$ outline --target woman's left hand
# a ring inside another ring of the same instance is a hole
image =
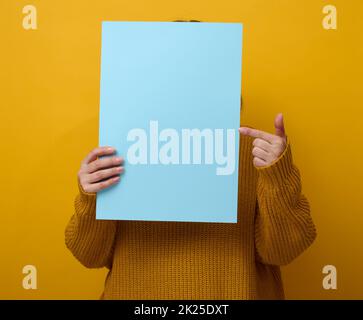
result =
[[[252,153],[254,157],[253,162],[256,167],[261,167],[268,166],[278,159],[284,151],[286,147],[287,143],[287,138],[285,132],[283,119],[283,115],[281,113],[276,116],[274,124],[275,128],[275,134],[272,134],[262,131],[246,127],[239,128],[240,133],[255,138],[253,142],[254,149],[253,147]]]

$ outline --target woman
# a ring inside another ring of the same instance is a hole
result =
[[[120,182],[120,176],[124,170],[122,166],[123,159],[112,155],[116,151],[110,147],[99,147],[91,151],[82,162],[78,175],[78,183],[79,193],[75,200],[75,211],[66,228],[65,235],[66,244],[76,258],[85,266],[89,268],[107,267],[109,271],[106,279],[104,291],[101,298],[106,299],[284,299],[284,292],[280,272],[280,266],[288,264],[310,246],[317,235],[310,214],[309,203],[302,193],[299,171],[293,163],[290,144],[286,138],[282,114],[278,114],[275,120],[275,135],[247,127],[241,127],[239,163],[238,224],[218,223],[124,221],[95,220],[96,192]],[[110,157],[97,158],[106,155]]]

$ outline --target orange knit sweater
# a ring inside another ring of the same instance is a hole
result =
[[[279,266],[288,264],[310,246],[317,235],[310,213],[308,200],[301,194],[301,183],[298,169],[293,165],[289,142],[283,154],[270,167],[254,168],[252,160],[252,137],[240,136],[238,223],[147,222],[143,221],[112,221],[95,219],[96,194],[84,192],[78,180],[79,193],[75,200],[75,211],[65,230],[65,238],[66,244],[76,258],[85,266],[91,268],[107,267],[109,271],[101,298],[106,299],[284,299],[284,294]]]

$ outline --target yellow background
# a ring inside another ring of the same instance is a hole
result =
[[[81,159],[98,143],[98,120],[101,20],[167,21],[178,19],[195,19],[214,22],[244,22],[243,81],[244,108],[242,116],[243,123],[271,132],[275,113],[282,111],[285,115],[286,129],[292,144],[295,162],[301,170],[304,192],[311,202],[312,214],[318,230],[318,238],[311,248],[290,265],[282,269],[287,297],[293,299],[363,298],[363,280],[360,276],[363,267],[362,160],[362,116],[363,0],[332,1],[310,0],[227,0],[221,1],[171,0],[101,0],[97,1],[51,0],[26,1],[2,0],[0,5],[1,73],[1,153],[0,298],[44,299],[83,298],[98,299],[103,287],[105,270],[89,270],[80,265],[66,248],[64,242],[64,228],[73,211],[73,200],[77,191],[76,176]],[[22,286],[22,267],[29,263],[38,268],[38,290],[24,290]],[[338,272],[338,289],[327,291],[322,288],[322,267],[328,264],[336,265]],[[22,8],[28,4],[35,5],[38,11],[38,30],[25,31],[22,26]],[[322,29],[323,5],[334,4],[338,10],[338,31]]]

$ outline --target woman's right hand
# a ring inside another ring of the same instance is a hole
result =
[[[95,193],[119,182],[120,180],[120,175],[125,169],[121,166],[124,160],[120,157],[113,156],[111,157],[98,158],[99,156],[110,155],[114,154],[116,150],[112,147],[97,147],[90,152],[82,162],[80,169],[78,173],[78,178],[81,185],[84,191],[88,193]]]

